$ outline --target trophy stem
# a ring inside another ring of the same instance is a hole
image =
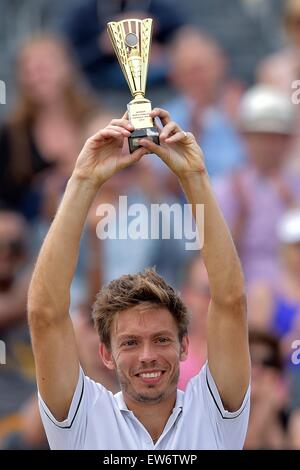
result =
[[[149,100],[145,98],[145,97],[142,93],[138,92],[133,94],[134,98],[130,103],[136,103],[137,101],[142,102],[150,102]]]

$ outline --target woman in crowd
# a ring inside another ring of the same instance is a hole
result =
[[[18,54],[16,71],[18,91],[18,98],[14,108],[0,130],[0,200],[7,206],[22,213],[29,219],[34,219],[39,213],[39,196],[34,189],[33,184],[35,176],[47,168],[63,162],[64,166],[68,166],[78,152],[82,142],[81,138],[85,127],[95,113],[95,106],[90,95],[82,84],[72,57],[66,44],[56,37],[44,34],[33,37],[23,44]]]

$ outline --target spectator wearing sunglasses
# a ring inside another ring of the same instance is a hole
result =
[[[250,353],[252,366],[251,383],[251,407],[248,431],[245,444],[245,448],[250,449],[284,449],[287,445],[287,417],[286,413],[287,391],[287,386],[284,379],[283,368],[280,351],[280,345],[278,339],[274,336],[268,333],[257,330],[252,330],[249,335]]]

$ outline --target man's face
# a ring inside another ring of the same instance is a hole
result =
[[[176,393],[179,373],[179,362],[186,359],[188,346],[188,340],[186,336],[180,345],[178,334],[178,328],[172,315],[167,309],[146,303],[121,312],[114,317],[111,329],[111,352],[104,353],[106,357],[106,365],[111,368],[115,368],[126,403],[133,402],[157,404]],[[103,356],[103,346],[100,354]]]

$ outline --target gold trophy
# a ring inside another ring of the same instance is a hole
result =
[[[128,19],[117,22],[109,22],[107,25],[108,32],[120,65],[129,86],[133,99],[127,106],[129,121],[133,125],[134,129],[129,138],[129,145],[130,153],[140,147],[137,141],[141,138],[146,138],[150,139],[157,144],[159,144],[159,135],[157,127],[155,127],[153,119],[148,115],[151,111],[151,102],[145,98],[145,91],[152,31],[152,19],[148,18],[143,20],[137,19]]]

